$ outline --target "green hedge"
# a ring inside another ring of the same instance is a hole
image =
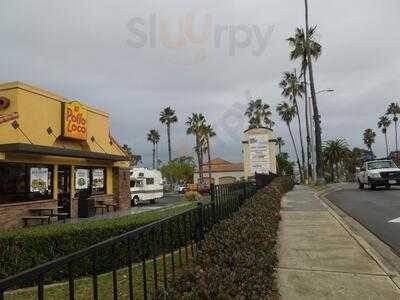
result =
[[[0,232],[0,279],[2,279],[33,267],[80,250],[97,243],[140,227],[158,220],[187,210],[195,206],[195,203],[189,205],[158,211],[148,212],[124,217],[116,219],[102,220],[76,224],[59,224]],[[90,273],[91,269],[91,265],[89,260],[83,260],[74,266],[77,271],[76,275],[84,275]],[[62,271],[46,276],[46,281],[52,281],[59,280],[65,277],[65,273]],[[118,252],[115,259],[126,257],[127,245],[121,245],[117,248]],[[111,259],[103,261],[99,261],[99,266],[100,270],[106,270],[110,269]],[[103,251],[111,252],[111,248]],[[134,247],[140,247],[136,243]],[[152,249],[146,249],[147,253]]]
[[[193,263],[175,280],[171,282],[170,287],[167,291],[161,291],[160,297],[171,299],[258,299],[267,297],[273,288],[274,282],[274,274],[278,261],[276,250],[277,234],[280,218],[280,203],[282,195],[293,187],[291,178],[276,178],[269,187],[258,192],[255,196],[245,203],[243,207],[229,219],[222,222],[213,228],[207,236]]]

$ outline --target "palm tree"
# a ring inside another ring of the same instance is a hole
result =
[[[279,151],[279,154],[282,154],[282,148],[285,144],[285,142],[282,137],[278,137],[277,139],[276,137],[276,142],[275,142],[278,147]]]
[[[198,161],[199,175],[199,179],[200,183],[203,183],[203,153],[201,145],[201,139],[203,135],[205,124],[205,117],[200,113],[192,113],[192,114],[189,118],[188,116],[186,123],[187,129],[186,133],[189,135],[194,135],[195,137],[195,150],[197,157]]]
[[[305,49],[306,41],[306,37],[303,29],[297,28],[296,31],[295,36],[287,39],[294,48],[290,54],[291,60],[295,60],[301,56],[301,75],[303,78],[304,96],[305,112],[306,130],[307,152],[307,158],[308,174],[310,177],[312,173],[311,160],[311,139],[310,134],[309,111],[309,104],[307,80],[307,71],[308,63],[307,52]]]
[[[297,28],[294,36],[287,39],[292,49],[290,53],[291,60],[301,59],[301,64],[303,71],[303,79],[306,83],[306,73],[305,71],[308,67],[312,103],[314,114],[315,137],[317,172],[317,181],[323,181],[323,165],[321,129],[321,121],[317,102],[314,81],[312,59],[317,60],[321,54],[322,50],[322,47],[316,39],[316,27],[309,28],[308,21],[308,5],[307,0],[305,0],[306,12],[306,28],[305,32],[302,28]]]
[[[364,131],[363,138],[364,143],[367,147],[370,152],[372,152],[372,146],[375,142],[376,137],[376,133],[371,129],[369,128]]]
[[[155,129],[151,129],[148,134],[147,136],[147,140],[151,143],[152,143],[153,147],[153,169],[157,168],[156,167],[156,147],[160,140],[160,136],[159,132]]]
[[[395,137],[396,153],[396,157],[397,155],[399,150],[398,145],[398,122],[399,118],[398,117],[400,113],[400,107],[398,103],[394,102],[392,103],[391,103],[387,109],[386,115],[391,115],[392,117],[392,119],[395,125]]]
[[[349,151],[349,152],[344,162],[346,170],[348,174],[349,179],[354,182],[356,181],[356,176],[357,168],[361,166],[363,161],[364,156],[366,155],[368,151],[364,149],[357,148],[353,148],[353,150]]]
[[[277,111],[282,120],[285,122],[288,127],[288,128],[293,145],[296,157],[300,175],[301,180],[303,183],[303,179],[304,179],[302,170],[295,140],[292,132],[290,124],[296,116],[296,108],[292,105],[286,102],[283,102],[277,105]]]
[[[303,143],[303,136],[302,131],[301,120],[299,112],[299,105],[298,107],[297,97],[303,97],[304,88],[303,83],[299,81],[299,78],[297,77],[296,70],[291,73],[289,72],[285,72],[281,81],[279,85],[282,89],[282,96],[283,96],[291,100],[292,104],[295,106],[298,121],[299,133],[300,143],[301,147],[302,165],[304,175],[306,174],[305,169],[305,155]]]
[[[202,136],[203,141],[202,146],[203,144],[203,151],[206,151],[208,156],[208,169],[210,184],[212,183],[211,161],[211,149],[210,138],[216,136],[216,133],[211,125],[207,125],[203,127],[203,138]]]
[[[387,130],[390,125],[391,125],[391,121],[386,115],[379,118],[378,127],[378,128],[382,129],[382,133],[383,133],[385,137],[385,141],[387,157],[389,157],[389,151],[387,135]]]
[[[337,179],[339,179],[339,170],[340,164],[344,162],[349,153],[348,145],[346,141],[340,138],[328,141],[324,143],[323,148],[324,159],[326,163],[330,166],[332,182],[335,182],[335,167],[336,171]]]
[[[173,160],[172,159],[171,140],[171,125],[174,123],[178,122],[178,119],[175,112],[172,108],[168,106],[161,111],[160,115],[160,119],[159,119],[162,124],[166,125],[167,131],[168,149],[169,161]]]
[[[249,129],[251,129],[263,127],[271,128],[274,124],[274,123],[271,119],[272,114],[270,110],[270,106],[267,104],[263,103],[262,99],[259,99],[255,100],[251,100],[248,105],[248,107],[245,113],[245,114],[249,119]]]

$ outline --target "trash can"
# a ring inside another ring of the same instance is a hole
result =
[[[96,211],[95,210],[95,199],[87,192],[81,192],[77,193],[76,197],[78,200],[78,217],[82,218],[86,218],[90,217],[95,216]]]

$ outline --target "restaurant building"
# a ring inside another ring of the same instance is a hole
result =
[[[52,216],[49,221],[62,217],[73,218],[90,216],[108,209],[125,209],[130,207],[129,174],[129,165],[126,153],[110,134],[110,119],[109,114],[76,101],[67,100],[55,94],[21,82],[0,83],[0,228],[21,227],[37,220],[42,221],[48,216]]]

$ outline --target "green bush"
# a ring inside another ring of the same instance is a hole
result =
[[[160,297],[172,299],[258,299],[267,297],[271,293],[274,283],[274,274],[278,261],[276,250],[277,234],[280,218],[280,204],[282,195],[293,187],[291,180],[287,178],[277,178],[267,188],[260,191],[243,205],[240,210],[229,219],[222,222],[214,227],[207,235],[192,264],[170,283],[168,291],[161,291]]]
[[[197,192],[189,191],[190,192],[186,192],[185,195],[184,194],[186,200],[191,202],[200,201],[202,200],[202,198],[201,194]]]
[[[5,231],[0,231],[0,280],[33,267],[72,253],[108,239],[130,231],[163,218],[180,213],[194,206],[189,205],[170,209],[128,216],[116,219],[102,220],[76,224],[61,224]],[[98,268],[99,272],[111,270],[112,257],[116,258],[116,263],[122,265],[127,257],[127,243],[120,244],[114,250],[109,248],[102,250],[102,254],[107,252],[107,255],[99,255]],[[75,264],[74,267],[78,276],[91,273],[91,264],[88,258]],[[138,259],[140,251],[147,256],[151,254],[151,243],[147,243],[146,247],[140,246],[138,241],[135,241],[134,246],[135,259]],[[50,282],[60,280],[66,277],[64,268],[57,272],[51,273],[46,276],[46,281]],[[175,233],[177,229],[172,226],[175,239],[179,240]],[[187,228],[188,232],[193,229]]]

